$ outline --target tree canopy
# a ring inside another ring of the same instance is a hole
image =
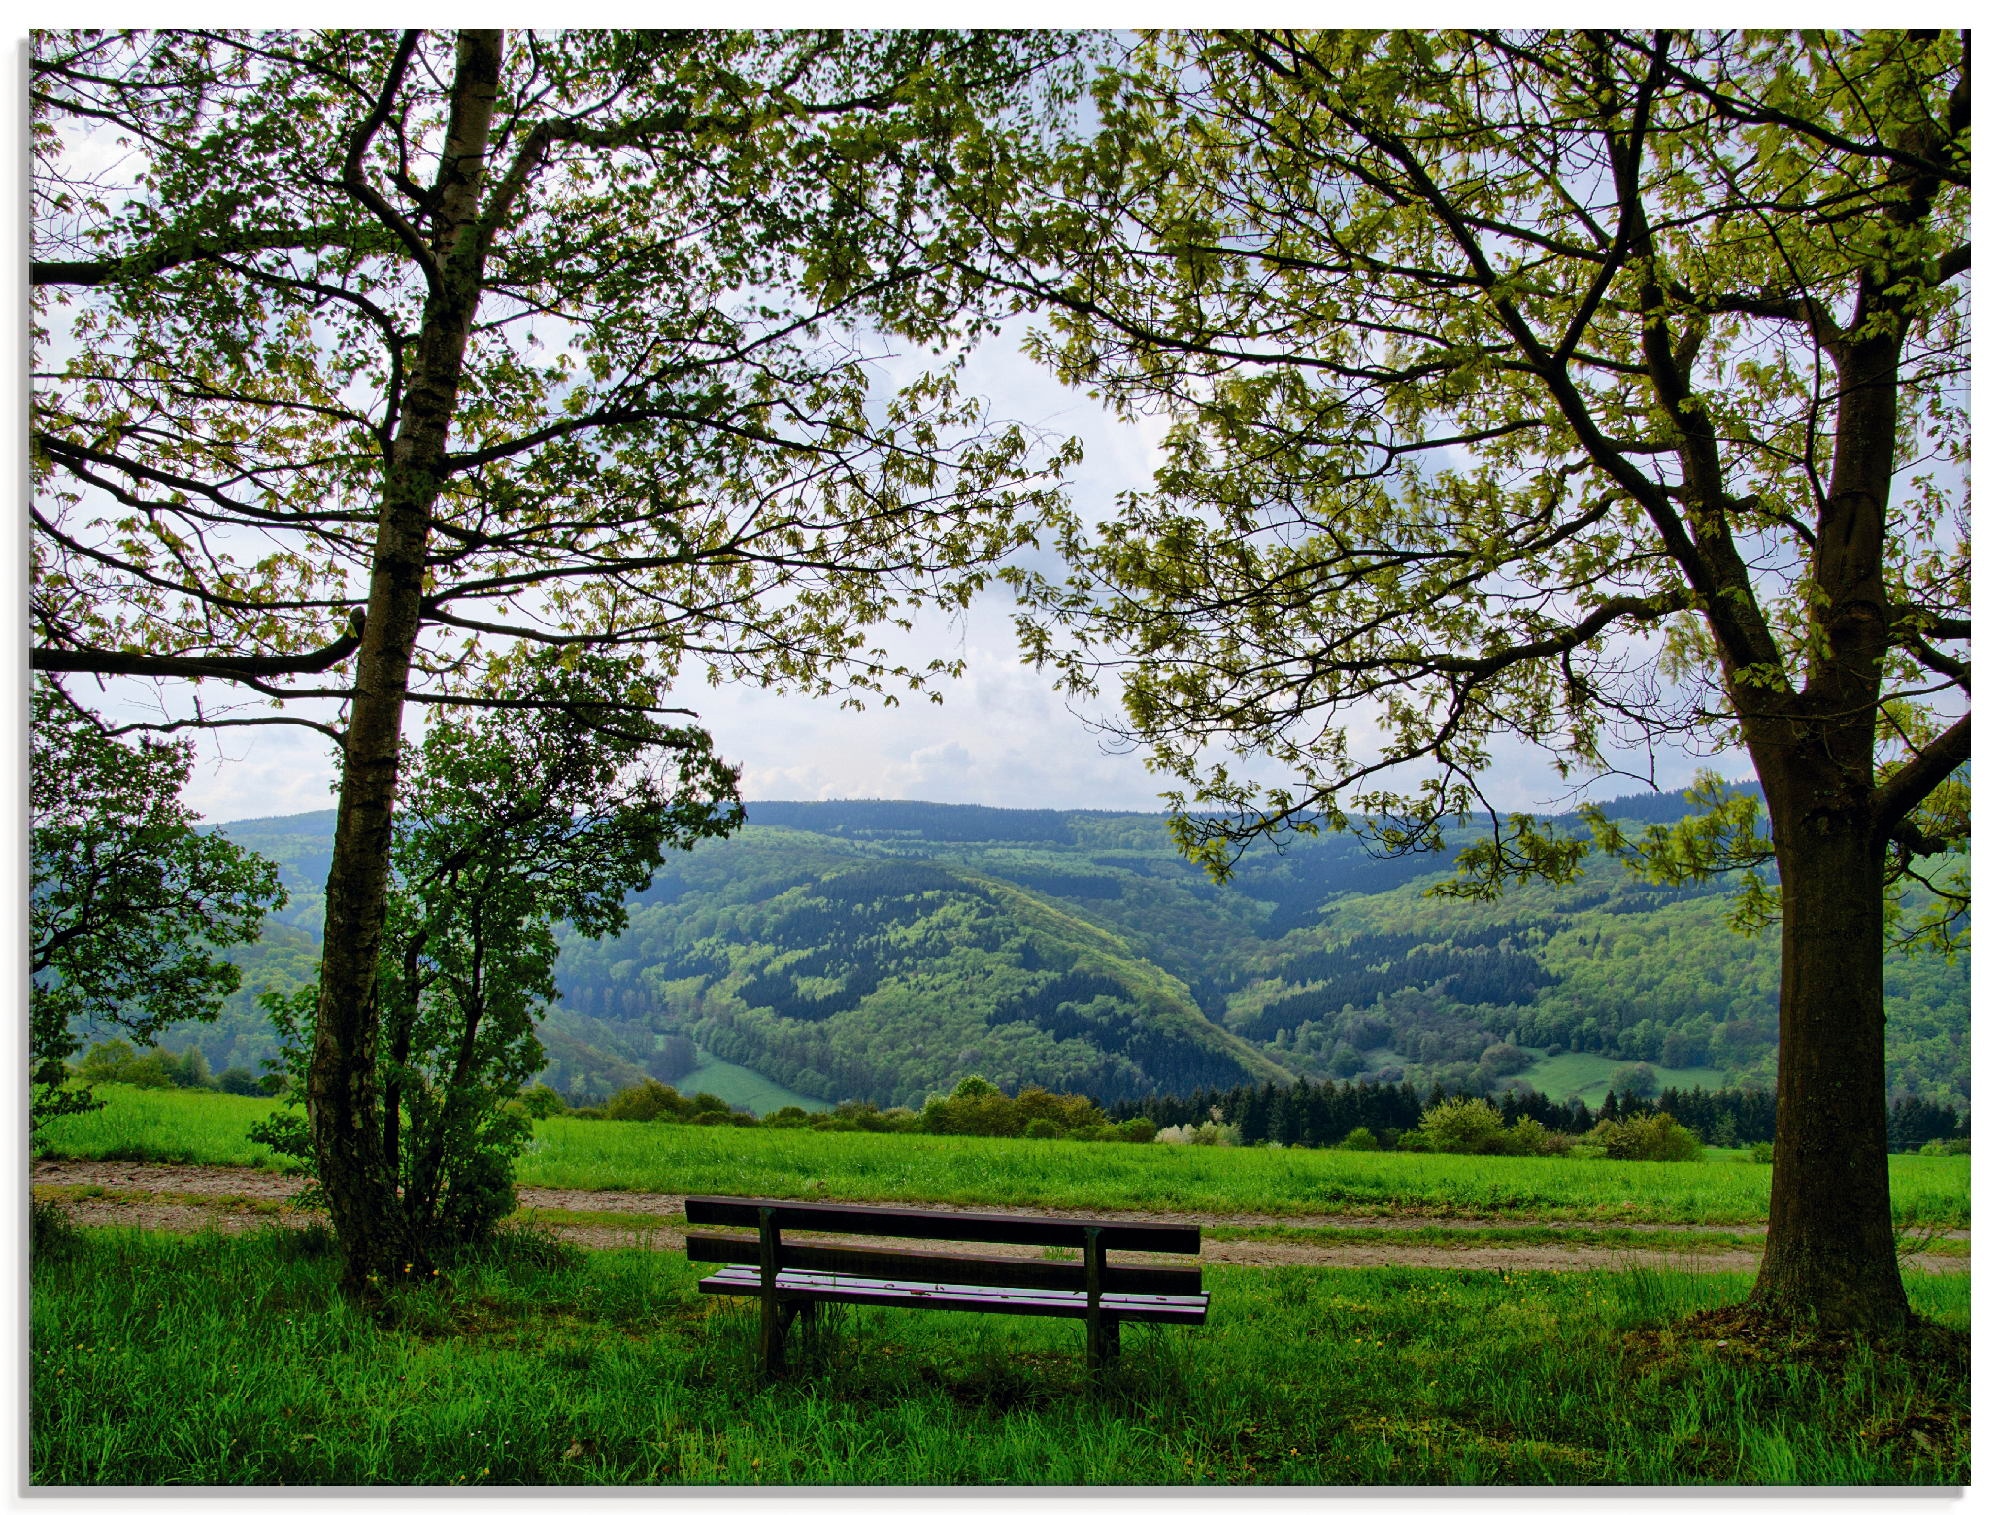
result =
[[[1172,416],[1164,467],[1097,538],[1071,536],[1074,582],[1042,586],[1035,646],[1056,656],[1049,620],[1078,634],[1062,663],[1074,680],[1115,664],[1132,727],[1182,789],[1187,837],[1220,860],[1222,840],[1350,810],[1390,818],[1394,842],[1434,840],[1437,821],[1473,806],[1494,742],[1517,737],[1552,749],[1564,773],[1595,774],[1647,743],[1740,746],[1746,711],[1775,720],[1826,698],[1853,606],[1829,598],[1878,582],[1884,770],[1917,762],[1900,791],[1927,788],[1965,759],[1970,727],[1926,695],[1969,690],[1969,663],[1941,648],[1968,635],[1965,77],[1954,37],[1400,34],[1165,35],[1142,43],[1097,87],[1102,129],[1058,163],[1057,194],[1011,228],[1015,247],[1064,266],[1016,281],[1051,313],[1042,356],[1126,410]],[[1208,763],[1214,745],[1276,758],[1308,781],[1266,791]],[[1862,405],[1886,406],[1895,424],[1858,447]],[[1855,547],[1821,529],[1841,509],[1863,512]],[[1377,716],[1380,744],[1357,743],[1347,713]]]
[[[427,526],[409,698],[421,704],[506,692],[509,643],[638,649],[664,679],[692,658],[719,672],[833,692],[903,674],[869,651],[862,630],[932,595],[960,602],[985,562],[1023,538],[1034,516],[1035,441],[958,394],[947,362],[887,383],[885,331],[934,344],[953,331],[962,306],[936,243],[955,245],[930,196],[958,116],[1008,117],[1015,90],[1056,47],[951,33],[566,33],[487,42],[475,57],[448,33],[253,33],[40,33],[32,69],[36,161],[35,662],[46,670],[206,679],[204,720],[275,718],[213,708],[215,680],[285,699],[285,719],[341,723],[305,700],[345,698],[379,544],[379,503],[422,458]]]

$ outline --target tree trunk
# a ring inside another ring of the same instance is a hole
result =
[[[482,279],[484,251],[477,213],[499,76],[502,39],[498,31],[467,31],[459,37],[450,120],[435,182],[435,270],[385,480],[374,549],[367,617],[356,665],[326,903],[318,1008],[307,1092],[317,1165],[344,1260],[344,1288],[355,1297],[369,1300],[423,1263],[399,1202],[396,1172],[388,1160],[377,1074],[380,1017],[376,973],[389,884],[391,832],[403,714],[422,613],[423,579],[432,514]]]
[[[1896,1332],[1912,1318],[1898,1269],[1888,1189],[1884,1057],[1882,848],[1865,810],[1797,815],[1776,798],[1771,806],[1783,896],[1777,1125],[1767,1246],[1749,1306],[1772,1318],[1820,1331]]]

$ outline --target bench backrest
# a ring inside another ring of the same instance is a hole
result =
[[[770,1210],[772,1221],[788,1230],[898,1238],[1007,1243],[1083,1248],[1094,1233],[1101,1249],[1195,1255],[1201,1250],[1199,1226],[1168,1223],[1056,1219],[964,1212],[944,1212],[818,1202],[694,1195],[686,1200],[686,1218],[690,1223],[758,1227],[761,1211]]]
[[[779,1246],[780,1267],[919,1283],[1004,1286],[1077,1292],[1088,1289],[1088,1269],[1082,1261],[990,1257],[859,1246],[827,1246],[784,1241]],[[1106,1264],[1101,1269],[1099,1287],[1105,1292],[1162,1295],[1189,1295],[1201,1291],[1201,1269],[1197,1266]],[[760,1239],[695,1232],[686,1237],[686,1255],[691,1262],[748,1265],[761,1264]]]

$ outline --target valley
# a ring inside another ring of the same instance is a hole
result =
[[[648,1076],[762,1113],[793,1103],[812,1111],[851,1097],[913,1107],[975,1072],[1009,1089],[1033,1083],[1113,1101],[1296,1078],[1417,1083],[1501,1093],[1511,1084],[1596,1105],[1616,1080],[1686,1088],[1768,1087],[1775,1068],[1777,941],[1730,930],[1731,884],[1676,890],[1646,886],[1613,860],[1593,857],[1574,886],[1524,886],[1491,903],[1433,897],[1425,891],[1451,875],[1451,853],[1376,859],[1353,836],[1319,836],[1245,855],[1228,885],[1217,886],[1173,851],[1160,816],[877,801],[754,802],[741,832],[668,857],[614,939],[565,938],[556,976],[562,998],[543,1024],[547,1082],[572,1104],[590,1103]],[[247,983],[214,1025],[183,1027],[167,1044],[200,1046],[212,1067],[253,1066],[276,1049],[254,994],[297,986],[311,970],[330,813],[230,824],[229,835],[279,862],[293,898],[256,945],[239,951]],[[1962,1103],[1969,1094],[1969,962],[1893,952],[1887,956],[1888,1093]],[[1679,796],[1640,796],[1606,805],[1610,817],[1640,824],[1681,814]]]

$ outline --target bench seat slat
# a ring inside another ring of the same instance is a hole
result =
[[[967,1212],[939,1212],[883,1207],[720,1196],[690,1196],[685,1203],[686,1219],[693,1224],[757,1227],[760,1209],[769,1208],[775,1221],[785,1228],[834,1234],[860,1234],[895,1238],[1015,1243],[1076,1247],[1085,1245],[1085,1226],[1097,1226],[1106,1249],[1193,1255],[1200,1253],[1199,1226],[1152,1222],[1063,1220]]]
[[[782,1245],[782,1260],[787,1267],[913,1282],[985,1284],[1079,1291],[1084,1288],[1085,1270],[1083,1262],[999,1257],[848,1245],[826,1245],[785,1240]],[[1201,1269],[1195,1266],[1111,1264],[1104,1269],[1104,1287],[1111,1291],[1135,1294],[1192,1294],[1201,1291]],[[760,1258],[755,1238],[695,1232],[686,1237],[686,1256],[696,1263],[755,1264]]]
[[[913,1282],[786,1267],[777,1276],[780,1297],[800,1301],[811,1299],[853,1303],[994,1313],[1084,1318],[1087,1300],[1081,1291]],[[1206,1318],[1208,1295],[1105,1293],[1100,1304],[1105,1317],[1119,1321],[1198,1324]],[[699,1292],[724,1295],[755,1295],[761,1292],[761,1280],[756,1267],[736,1264],[698,1282]]]

